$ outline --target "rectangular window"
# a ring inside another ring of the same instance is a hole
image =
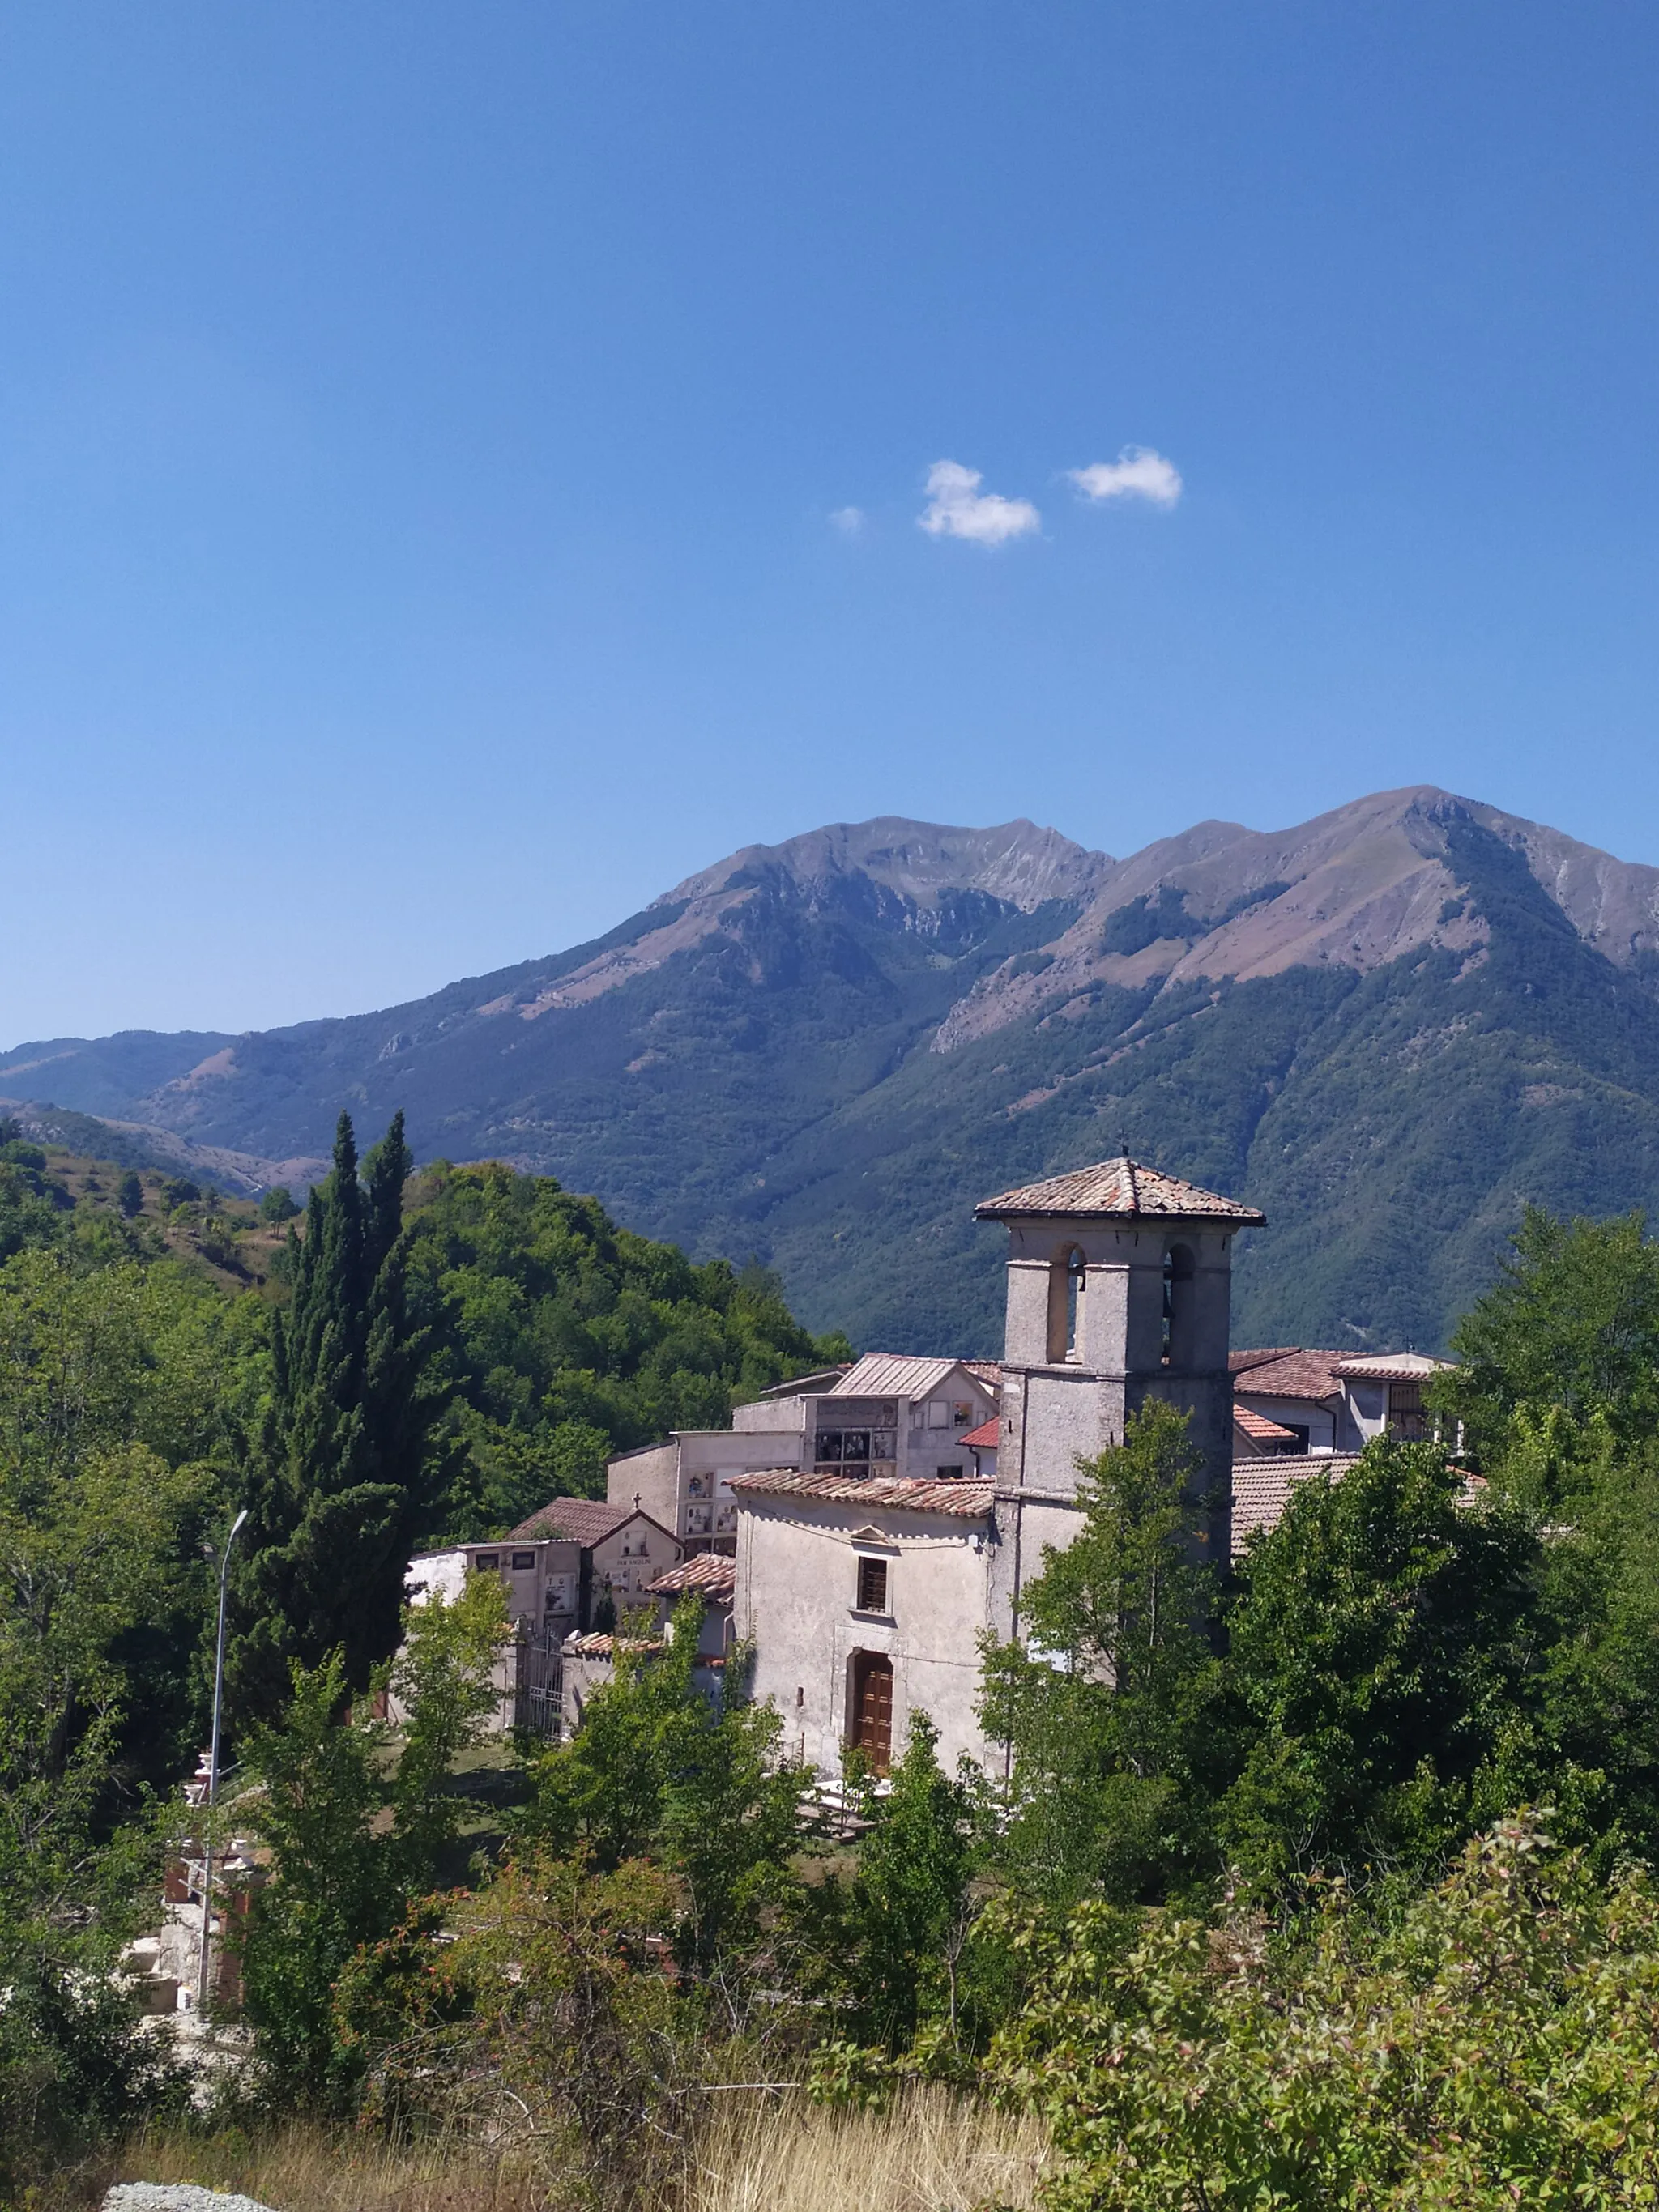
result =
[[[859,1561],[857,1610],[884,1614],[888,1611],[888,1562],[878,1559],[862,1558]]]
[[[481,1572],[496,1571],[499,1567],[499,1554],[494,1552],[476,1553],[474,1560],[475,1571]]]
[[[962,1463],[940,1465],[936,1468],[936,1480],[955,1480],[961,1479],[965,1472]]]
[[[944,1401],[929,1401],[927,1408],[927,1425],[931,1427],[943,1427],[948,1425],[950,1418],[949,1407]]]
[[[968,1401],[953,1401],[951,1409],[952,1425],[959,1429],[975,1425],[973,1405]]]
[[[512,1568],[515,1571],[532,1570],[536,1564],[536,1553],[532,1550],[514,1551],[511,1556]]]

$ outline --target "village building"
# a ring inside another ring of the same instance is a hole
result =
[[[1280,1451],[1306,1454],[1356,1453],[1378,1435],[1391,1434],[1413,1442],[1435,1433],[1435,1416],[1424,1404],[1424,1387],[1437,1374],[1450,1371],[1452,1364],[1417,1352],[1362,1356],[1301,1346],[1231,1352],[1237,1456]]]
[[[1257,1531],[1275,1525],[1299,1480],[1344,1474],[1372,1437],[1430,1433],[1423,1388],[1449,1364],[1419,1353],[1352,1354],[1294,1346],[1229,1350],[1233,1239],[1262,1215],[1125,1156],[996,1196],[975,1211],[1007,1231],[1004,1359],[996,1363],[879,1352],[777,1386],[737,1409],[729,1429],[684,1431],[608,1462],[606,1501],[554,1499],[499,1542],[462,1547],[450,1571],[498,1572],[507,1588],[515,1641],[501,1661],[501,1725],[574,1728],[623,1649],[659,1651],[684,1595],[702,1597],[698,1680],[715,1696],[736,1639],[754,1647],[753,1693],[775,1705],[788,1753],[832,1781],[850,1744],[884,1771],[902,1747],[914,1711],[930,1715],[947,1768],[962,1754],[995,1763],[977,1718],[982,1638],[1018,1634],[1023,1589],[1081,1526],[1080,1465],[1122,1440],[1128,1419],[1155,1400],[1184,1411],[1199,1460],[1197,1555],[1223,1569]]]
[[[976,1713],[981,1634],[1013,1635],[1024,1584],[1042,1571],[1043,1547],[1068,1544],[1080,1523],[1079,1462],[1122,1440],[1127,1419],[1157,1399],[1187,1412],[1208,1506],[1199,1540],[1201,1554],[1225,1564],[1230,1553],[1233,1395],[1228,1359],[1231,1240],[1265,1218],[1257,1212],[1125,1157],[999,1195],[975,1210],[1009,1231],[1002,1388],[994,1474],[975,1480],[967,1445],[924,1474],[915,1462],[888,1475],[798,1462],[732,1478],[738,1522],[735,1613],[738,1633],[756,1645],[755,1694],[773,1698],[794,1754],[831,1776],[851,1742],[883,1771],[902,1744],[911,1711],[925,1709],[939,1732],[942,1760],[990,1756]]]
[[[668,1441],[620,1455],[607,1464],[607,1497],[613,1506],[635,1505],[674,1532],[689,1555],[703,1551],[736,1554],[737,1510],[733,1477],[782,1466],[801,1472],[833,1472],[855,1477],[953,1479],[974,1471],[964,1438],[998,1413],[999,1372],[994,1364],[871,1353],[849,1368],[839,1368],[777,1385],[736,1410],[728,1430],[674,1431]]]
[[[732,1601],[736,1562],[724,1554],[704,1551],[687,1559],[647,1585],[657,1609],[648,1624],[637,1614],[625,1631],[592,1632],[567,1638],[562,1653],[562,1696],[563,1729],[567,1735],[579,1727],[593,1692],[614,1678],[617,1656],[623,1650],[655,1656],[665,1647],[673,1614],[688,1593],[694,1592],[702,1602],[694,1680],[712,1698],[721,1694],[728,1654],[732,1640]]]

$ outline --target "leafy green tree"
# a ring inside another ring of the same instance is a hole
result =
[[[1659,1424],[1659,1247],[1646,1237],[1644,1216],[1638,1211],[1613,1220],[1562,1219],[1529,1206],[1497,1282],[1461,1321],[1451,1341],[1461,1370],[1437,1386],[1442,1401],[1468,1423],[1471,1443],[1484,1455],[1504,1450],[1517,1414],[1537,1422],[1557,1408],[1581,1431],[1599,1419],[1622,1441],[1649,1436]]]
[[[1223,1923],[1082,1905],[1048,1959],[1021,2020],[995,2045],[988,2080],[1003,2098],[1044,2114],[1063,2160],[1044,2193],[1057,2212],[1503,2212],[1646,2204],[1659,2180],[1659,2106],[1653,2067],[1659,2016],[1659,1898],[1645,1869],[1604,1888],[1575,1856],[1555,1851],[1536,1819],[1509,1820],[1469,1845],[1449,1875],[1398,1912],[1371,1916],[1341,1882],[1322,1887],[1306,1921],[1282,1939],[1249,1917]]]
[[[465,1455],[447,1529],[452,1538],[491,1534],[514,1525],[555,1494],[600,1495],[607,1456],[661,1438],[675,1427],[723,1426],[734,1405],[845,1350],[841,1340],[817,1341],[795,1323],[766,1271],[695,1265],[679,1250],[618,1229],[595,1200],[568,1194],[551,1178],[520,1175],[501,1163],[428,1169],[411,1187],[410,1273],[441,1321],[443,1353],[458,1387],[447,1428]]]
[[[764,1911],[790,1889],[802,1776],[777,1755],[781,1726],[773,1709],[750,1702],[741,1692],[750,1656],[739,1648],[727,1656],[722,1693],[712,1698],[699,1683],[697,1642],[703,1607],[693,1593],[676,1610],[666,1642],[621,1647],[614,1680],[594,1692],[579,1733],[542,1759],[528,1832],[560,1853],[581,1852],[599,1872],[611,1871],[631,1859],[650,1855],[686,1882],[687,1901],[678,1933],[683,1958],[698,1967],[754,1944]]]
[[[244,1764],[260,1791],[247,1814],[275,1854],[275,1880],[257,1897],[245,1941],[243,1970],[247,2012],[260,2033],[260,2054],[284,2090],[318,2107],[338,2104],[356,2079],[356,2059],[337,2042],[334,1988],[358,1947],[383,1941],[416,1899],[436,1886],[460,1824],[473,1808],[452,1779],[455,1759],[477,1740],[497,1696],[489,1677],[506,1626],[501,1589],[495,1577],[472,1577],[461,1599],[449,1605],[436,1593],[405,1614],[406,1644],[387,1680],[402,1715],[403,1744],[364,1707],[353,1711],[343,1653],[333,1651],[313,1670],[295,1663],[290,1702],[276,1724],[252,1728],[244,1747]]]
[[[1024,1640],[985,1645],[981,1705],[988,1732],[1010,1747],[1011,1774],[1002,1859],[1019,1885],[1057,1904],[1097,1890],[1123,1899],[1153,1893],[1206,1866],[1206,1806],[1212,1792],[1219,1670],[1206,1631],[1217,1600],[1213,1571],[1197,1559],[1207,1503],[1195,1492],[1201,1461],[1188,1440],[1186,1415],[1155,1402],[1127,1422],[1124,1443],[1087,1464],[1079,1492],[1084,1522],[1067,1548],[1044,1547],[1042,1570],[1022,1594]]]
[[[294,1667],[292,1699],[279,1724],[252,1728],[242,1746],[245,1771],[261,1786],[260,1832],[275,1854],[276,1878],[256,1899],[243,1942],[242,1969],[246,2009],[258,2033],[261,2057],[285,2092],[314,2106],[336,2102],[350,2077],[335,2046],[333,1986],[357,1946],[381,1939],[398,1921],[404,1899],[392,1875],[391,1838],[374,1826],[387,1795],[381,1774],[381,1731],[343,1717],[349,1689],[343,1656],[337,1650],[315,1669]]]
[[[9,1700],[5,1725],[15,1746],[34,1745],[46,1782],[63,1768],[83,1730],[101,1728],[112,1801],[143,1782],[161,1784],[193,1758],[203,1720],[209,1573],[200,1553],[228,1490],[258,1370],[263,1322],[254,1300],[230,1301],[178,1265],[127,1262],[87,1271],[65,1253],[31,1251],[0,1268],[0,1634]]]
[[[458,1758],[480,1741],[489,1719],[499,1707],[501,1693],[493,1678],[495,1662],[509,1632],[504,1590],[497,1576],[471,1575],[459,1599],[447,1603],[437,1591],[406,1613],[404,1640],[390,1676],[395,1707],[404,1717],[394,1788],[395,1832],[402,1848],[404,1887],[414,1893],[439,1882],[472,1805],[449,1780]]]
[[[270,1224],[279,1224],[296,1217],[301,1210],[286,1187],[277,1186],[266,1189],[261,1195],[258,1209],[259,1219]]]
[[[1502,1738],[1535,1703],[1541,1545],[1534,1522],[1516,1505],[1499,1498],[1468,1504],[1461,1474],[1434,1446],[1379,1440],[1338,1480],[1316,1474],[1299,1484],[1278,1528],[1254,1542],[1243,1562],[1244,1595],[1232,1613],[1229,1680],[1249,1744],[1242,1772],[1222,1812],[1228,1845],[1252,1873],[1271,1881],[1322,1867],[1360,1872],[1376,1862],[1425,1871],[1462,1842],[1475,1815],[1478,1776]]]
[[[340,1115],[331,1175],[312,1192],[304,1238],[295,1242],[291,1304],[272,1318],[272,1399],[251,1483],[251,1524],[237,1563],[228,1674],[233,1710],[240,1717],[270,1717],[282,1703],[291,1660],[315,1668],[336,1647],[343,1651],[347,1682],[359,1690],[396,1646],[407,1561],[438,1514],[447,1468],[429,1444],[443,1399],[429,1357],[429,1332],[412,1314],[405,1282],[409,1242],[402,1225],[402,1196],[411,1164],[399,1113],[360,1173],[349,1116]]]
[[[860,1844],[845,1931],[854,2018],[862,2039],[897,2051],[908,2047],[924,2018],[934,2019],[953,2035],[957,2024],[956,1968],[969,1923],[969,1885],[975,1862],[975,1802],[968,1784],[943,1773],[937,1759],[937,1732],[927,1714],[912,1712],[905,1749],[891,1771],[890,1790],[882,1796],[866,1788],[862,1808],[872,1824]]]

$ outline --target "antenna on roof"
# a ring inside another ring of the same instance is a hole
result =
[[[1130,1146],[1127,1130],[1121,1128],[1119,1149],[1121,1156],[1127,1160],[1130,1158]]]

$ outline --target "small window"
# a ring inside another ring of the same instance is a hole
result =
[[[511,1556],[511,1566],[515,1571],[532,1570],[536,1564],[536,1553],[532,1550],[514,1551]]]
[[[964,1469],[962,1463],[939,1465],[936,1468],[936,1480],[955,1480],[963,1478]]]
[[[951,1411],[953,1426],[960,1428],[975,1426],[974,1408],[969,1401],[954,1401]]]
[[[949,1424],[949,1409],[945,1402],[941,1401],[929,1401],[927,1406],[927,1425],[931,1427],[943,1427]]]
[[[496,1571],[499,1568],[499,1554],[495,1552],[476,1553],[474,1562],[475,1571],[482,1572]]]
[[[888,1609],[888,1563],[883,1559],[863,1558],[859,1560],[857,1609],[866,1613],[884,1613]]]

